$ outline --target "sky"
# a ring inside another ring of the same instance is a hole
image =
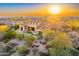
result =
[[[53,4],[49,3],[50,4],[46,3],[0,3],[0,16],[41,16],[52,15],[50,14],[54,15],[50,12],[50,8],[55,5],[59,6],[61,10],[61,11],[58,15],[62,16],[60,15],[66,15],[66,16],[68,15],[73,16],[71,15],[76,16],[77,15],[78,17],[79,13],[79,7],[78,9],[79,5],[78,3],[66,4],[62,3],[64,4],[59,4],[51,3]]]

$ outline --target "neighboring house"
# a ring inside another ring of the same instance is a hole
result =
[[[19,26],[19,30],[23,31],[24,32],[31,32],[35,35],[42,35],[43,31],[38,27],[39,23],[30,22],[32,23],[20,24]],[[39,29],[38,30],[38,28],[39,28]]]

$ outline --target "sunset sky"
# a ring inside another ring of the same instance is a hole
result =
[[[60,7],[61,11],[58,15],[67,15],[65,16],[69,15],[72,16],[73,15],[74,16],[79,15],[79,4],[76,3],[75,5],[75,3],[71,4],[63,4],[65,3],[61,4],[54,4],[56,3],[52,4],[40,3],[3,3],[1,4],[0,2],[0,16],[37,16],[35,15],[40,16],[53,15],[50,11],[50,8],[55,5],[58,5],[56,6]]]

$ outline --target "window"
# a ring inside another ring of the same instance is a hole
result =
[[[35,31],[35,28],[33,27],[31,27],[32,31]]]

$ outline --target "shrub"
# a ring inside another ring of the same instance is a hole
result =
[[[24,35],[19,33],[20,34],[17,33],[15,37],[17,38],[15,39],[22,40],[24,37]]]
[[[15,38],[16,32],[13,30],[9,30],[5,32],[4,37],[4,43],[6,43],[13,38]]]
[[[28,45],[32,45],[32,44],[35,39],[35,38],[32,34],[28,34],[28,33],[24,35],[24,39]]]
[[[20,27],[18,26],[20,25],[16,24],[12,27],[16,30]]]
[[[8,30],[5,34],[5,38],[8,39],[14,38],[16,34],[17,33],[13,30]]]
[[[56,34],[56,32],[52,30],[45,30],[43,36],[44,34],[44,38],[48,40],[53,39],[53,38]]]
[[[79,28],[79,20],[72,20],[68,22],[68,25],[74,30],[78,30]]]
[[[70,39],[67,33],[61,32],[56,35],[58,36],[54,36],[56,37],[52,40],[48,42],[48,46],[49,45],[53,48],[49,49],[50,56],[51,55],[66,55],[64,56],[69,55],[71,55],[70,49],[72,48],[72,44]]]
[[[5,39],[4,42],[5,43],[9,42],[10,39]]]
[[[19,54],[23,55],[27,54],[28,50],[27,52],[27,46],[22,44],[20,45],[16,48],[16,52],[21,53]]]

